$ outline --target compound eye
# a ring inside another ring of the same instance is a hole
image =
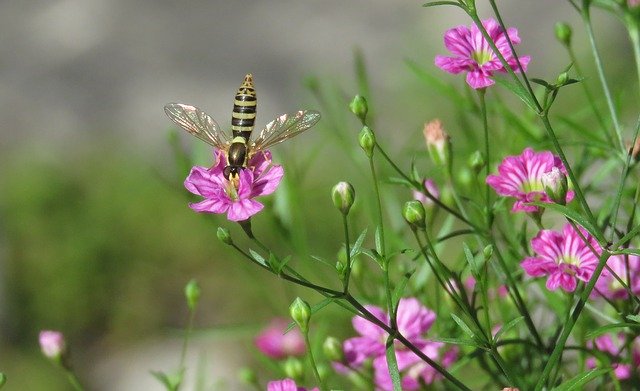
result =
[[[228,166],[226,166],[223,170],[223,174],[225,178],[225,179],[229,180],[229,178],[230,174],[234,171],[232,167]]]

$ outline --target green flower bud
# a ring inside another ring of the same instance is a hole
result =
[[[4,373],[0,372],[0,388],[6,384],[7,378],[7,377]]]
[[[347,215],[350,209],[354,202],[355,196],[355,191],[353,187],[350,183],[342,181],[337,184],[332,188],[332,192],[331,194],[334,205],[341,211],[343,215]]]
[[[240,369],[238,373],[238,377],[241,381],[242,382],[248,385],[257,385],[259,384],[257,376],[254,370],[250,368],[246,367]]]
[[[470,186],[475,176],[473,175],[469,169],[465,167],[461,167],[460,169],[456,170],[456,178],[459,183],[464,187],[466,187]]]
[[[559,42],[568,47],[571,43],[572,33],[572,29],[567,23],[563,22],[558,22],[555,26],[555,35]]]
[[[302,332],[305,334],[308,332],[308,325],[311,315],[311,308],[309,304],[298,296],[291,305],[289,309],[291,318],[296,322]]]
[[[364,124],[368,110],[368,105],[366,99],[362,96],[356,95],[350,103],[349,107],[352,113],[355,114]]]
[[[492,257],[493,253],[494,250],[493,245],[490,244],[484,247],[483,252],[484,260],[487,261]]]
[[[486,163],[484,156],[480,151],[476,150],[469,158],[469,159],[468,163],[470,168],[477,174],[485,167]]]
[[[562,205],[566,205],[566,195],[568,191],[568,183],[566,175],[560,171],[557,167],[553,167],[552,170],[541,175],[541,181],[547,195],[556,203]]]
[[[359,138],[359,144],[364,151],[367,156],[370,157],[373,155],[374,148],[376,143],[375,135],[371,129],[367,126],[363,126],[362,130],[360,131]]]
[[[558,86],[564,86],[569,80],[569,75],[566,73],[568,72],[563,72],[557,77],[556,84]]]
[[[187,284],[184,290],[189,310],[194,311],[198,304],[201,293],[200,288],[195,279],[191,279]]]
[[[338,362],[344,362],[344,352],[342,346],[342,344],[337,338],[329,336],[325,340],[323,344],[323,351],[326,358],[331,361]]]
[[[218,227],[217,232],[217,236],[220,241],[228,245],[232,245],[233,244],[228,228]]]
[[[300,360],[296,358],[291,356],[284,362],[283,366],[283,370],[286,376],[287,377],[293,379],[298,382],[302,379],[304,372],[304,368],[303,364]]]
[[[413,230],[418,229],[424,230],[426,227],[425,221],[425,217],[426,213],[423,204],[419,201],[413,200],[405,203],[402,209],[402,214],[404,218],[409,224]]]
[[[338,260],[335,265],[336,270],[340,279],[344,281],[344,280],[346,276],[347,269],[346,265],[346,261],[345,261],[338,259]]]

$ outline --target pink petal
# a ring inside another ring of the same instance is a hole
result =
[[[473,69],[475,63],[476,62],[468,58],[450,57],[445,56],[437,55],[434,61],[435,65],[441,69],[449,73],[456,74]]]
[[[400,300],[398,306],[397,321],[398,327],[401,333],[410,340],[427,332],[435,321],[436,317],[436,314],[422,305],[416,298],[404,298]]]
[[[280,183],[282,179],[284,174],[284,170],[282,166],[277,165],[269,168],[269,170],[263,173],[263,175],[256,179],[253,184],[253,188],[251,193],[251,197],[254,197],[262,195],[267,195],[272,193],[276,190]]]
[[[475,70],[468,73],[466,79],[468,85],[475,89],[479,89],[488,87],[496,83],[486,74],[480,70]]]
[[[361,335],[369,338],[373,340],[381,340],[382,337],[386,335],[385,331],[379,327],[368,321],[356,315],[352,320],[352,324],[354,329]],[[389,324],[389,320],[387,314],[380,308],[376,306],[369,305],[365,305],[365,307],[372,315],[386,324]]]
[[[471,34],[470,30],[465,26],[459,26],[449,30],[445,32],[444,39],[444,43],[446,48],[452,53],[458,56],[467,58],[471,57],[473,49],[470,44],[469,38]]]
[[[227,216],[228,220],[233,221],[242,221],[248,219],[259,212],[263,209],[264,205],[257,201],[250,199],[242,199],[235,202],[233,202],[229,208]]]
[[[194,211],[202,213],[214,213],[218,214],[225,213],[229,208],[231,204],[230,200],[221,197],[214,199],[206,199],[200,202],[196,203],[190,203],[189,206]]]

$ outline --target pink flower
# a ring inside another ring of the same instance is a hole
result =
[[[587,342],[587,347],[593,348],[595,343],[595,348],[600,351],[605,353],[610,357],[606,364],[610,364],[616,377],[620,380],[630,379],[634,367],[640,368],[640,337],[636,337],[630,345],[632,352],[632,363],[622,363],[622,358],[626,356],[625,349],[626,336],[622,333],[618,333],[615,342],[610,335],[606,334],[595,338],[594,342],[590,341]],[[586,360],[586,364],[590,369],[597,367],[595,357],[591,357]]]
[[[424,179],[423,185],[426,191],[432,196],[437,199],[441,196],[438,188],[435,182],[431,179]],[[430,206],[435,203],[422,192],[413,189],[413,197],[414,199],[422,202],[426,206]]]
[[[209,169],[199,166],[194,166],[183,184],[191,193],[205,197],[205,200],[190,204],[191,209],[198,212],[223,214],[227,212],[227,218],[231,221],[239,221],[246,220],[261,210],[265,206],[252,198],[259,196],[274,193],[284,174],[284,169],[280,165],[271,166],[271,154],[268,150],[255,154],[249,161],[246,169],[240,171],[237,185],[224,177],[223,171],[227,164],[227,158],[221,150],[214,150],[216,164]]]
[[[267,391],[307,391],[307,389],[302,387],[297,386],[294,380],[290,379],[285,379],[281,380],[271,381],[267,384]],[[308,391],[317,391],[319,388],[314,388]]]
[[[582,228],[579,230],[598,254],[594,254],[588,246],[570,224],[566,224],[561,232],[549,230],[541,230],[536,237],[531,240],[531,246],[538,257],[528,257],[520,264],[527,274],[534,277],[548,276],[546,287],[550,290],[554,290],[560,287],[568,292],[573,292],[577,284],[577,279],[586,282],[590,279],[598,263],[598,259],[601,249],[596,240]]]
[[[39,342],[41,350],[44,356],[50,359],[55,360],[60,359],[62,355],[66,352],[66,345],[64,335],[58,331],[44,330],[39,333]]]
[[[444,39],[445,47],[455,56],[451,57],[437,55],[435,59],[435,65],[447,72],[457,74],[467,71],[466,81],[473,89],[480,89],[490,86],[495,83],[491,78],[495,72],[505,73],[506,70],[476,25],[470,27],[459,26],[449,30],[445,33]],[[516,28],[507,28],[507,34],[494,19],[486,19],[482,23],[494,43],[510,67],[519,72],[518,64],[509,47],[506,34],[514,45],[519,44],[520,39]],[[525,72],[531,56],[520,56],[519,61]]]
[[[627,257],[620,255],[614,255],[608,259],[607,264],[611,269],[622,281],[626,282],[632,292],[636,295],[640,295],[640,257],[633,255]],[[610,299],[624,299],[628,298],[628,292],[612,274],[605,268],[596,283],[595,288],[596,293]],[[629,267],[627,270],[627,262]]]
[[[500,195],[513,197],[517,199],[512,208],[512,212],[523,211],[530,213],[537,212],[539,207],[524,204],[534,201],[549,203],[553,202],[545,192],[542,179],[544,175],[556,168],[566,175],[566,170],[560,159],[549,151],[537,152],[527,147],[520,156],[507,156],[498,167],[499,175],[489,175],[485,181]],[[571,190],[566,193],[566,202],[572,201],[574,194]]]
[[[346,372],[351,368],[358,368],[368,359],[373,359],[374,375],[377,386],[384,390],[392,389],[391,382],[386,362],[385,345],[388,335],[384,330],[360,317],[354,317],[352,321],[353,327],[361,336],[348,339],[343,344],[346,365],[334,363],[334,367],[340,372]],[[423,336],[431,327],[435,321],[437,314],[425,307],[415,298],[405,298],[400,300],[398,307],[397,322],[399,332],[431,359],[437,360],[443,344],[426,340]],[[437,373],[427,364],[422,361],[419,357],[402,345],[396,344],[396,353],[399,369],[403,374],[403,389],[410,390],[418,389],[420,378],[428,384],[437,378]],[[390,321],[388,316],[381,308],[374,306],[366,306],[367,310],[371,312],[374,316],[388,325]],[[445,356],[443,362],[451,356]]]
[[[289,323],[286,319],[281,318],[277,318],[272,320],[268,326],[255,338],[255,344],[260,351],[269,357],[275,359],[282,359],[291,356],[299,356],[304,355],[306,349],[303,336],[298,328],[294,328],[285,333],[288,327]]]

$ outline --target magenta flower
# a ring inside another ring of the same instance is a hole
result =
[[[276,190],[285,172],[280,165],[271,166],[271,154],[268,150],[255,154],[249,161],[246,169],[240,171],[238,183],[236,184],[224,177],[223,171],[227,164],[227,158],[221,150],[214,150],[216,164],[209,169],[199,166],[194,166],[184,183],[187,190],[194,194],[205,197],[205,200],[188,205],[196,212],[223,214],[227,212],[227,218],[232,221],[239,221],[246,220],[261,210],[265,206],[252,198],[259,196],[271,194]]]
[[[549,230],[541,230],[536,237],[531,240],[531,246],[538,257],[528,257],[520,264],[527,274],[534,277],[548,276],[546,287],[550,290],[554,290],[560,287],[568,292],[574,292],[578,279],[586,282],[590,279],[598,263],[598,259],[601,249],[596,240],[582,228],[579,228],[583,236],[588,240],[590,245],[597,251],[595,255],[570,224],[566,224],[561,232]]]
[[[340,372],[344,373],[351,369],[358,369],[368,359],[373,359],[374,376],[377,386],[383,390],[392,389],[391,382],[386,362],[385,343],[388,335],[384,330],[360,317],[354,317],[352,321],[353,327],[361,335],[346,340],[343,344],[345,359],[344,363],[334,363],[334,368]],[[437,360],[439,356],[439,351],[443,344],[429,341],[422,336],[431,328],[437,316],[433,311],[425,307],[415,298],[404,298],[398,303],[397,323],[399,331],[415,346],[432,359]],[[403,374],[403,389],[412,390],[420,384],[419,380],[430,382],[437,377],[437,373],[414,353],[399,343],[396,347],[396,353],[399,369]],[[366,306],[367,310],[388,326],[390,322],[388,315],[380,308],[375,306]]]
[[[631,363],[623,363],[623,357],[627,357],[625,345],[626,339],[625,334],[619,333],[616,337],[616,341],[609,335],[606,334],[595,338],[594,342],[590,341],[587,342],[587,347],[594,348],[595,341],[595,348],[600,351],[606,353],[609,357],[607,364],[610,364],[616,377],[620,380],[629,379],[633,372],[633,368],[640,368],[640,337],[636,337],[630,345],[632,352]],[[596,368],[596,361],[595,357],[591,357],[586,360],[586,365],[591,369]]]
[[[444,39],[445,47],[455,56],[451,57],[437,55],[435,59],[435,65],[448,73],[457,74],[467,71],[466,81],[473,89],[480,89],[490,86],[495,83],[491,78],[495,72],[505,73],[506,70],[476,25],[469,26],[459,26],[449,30],[445,34]],[[491,39],[510,67],[517,72],[521,69],[508,44],[507,35],[511,41],[515,45],[521,42],[516,28],[508,28],[506,33],[494,19],[486,19],[482,23]],[[519,56],[521,67],[526,71],[531,56]]]
[[[489,175],[485,181],[500,195],[517,198],[511,212],[524,211],[530,213],[538,212],[539,207],[525,204],[534,201],[549,203],[553,202],[545,192],[543,182],[543,176],[556,168],[562,173],[566,175],[566,170],[560,159],[548,151],[536,152],[527,147],[520,156],[507,156],[498,167],[499,175]],[[566,203],[574,198],[574,192],[570,190],[566,194]]]
[[[64,335],[58,331],[44,330],[39,333],[39,342],[41,350],[44,356],[50,359],[55,360],[59,360],[66,351],[66,345]]]
[[[290,379],[285,379],[281,380],[271,381],[267,384],[267,391],[307,391],[307,389],[302,387],[297,386],[294,380]],[[318,391],[318,388],[314,388],[308,391]]]
[[[299,356],[304,355],[306,349],[303,335],[298,328],[294,328],[286,332],[289,322],[283,318],[277,318],[272,320],[268,326],[255,338],[255,344],[260,351],[269,357],[275,359],[282,359],[291,356]]]
[[[431,179],[425,179],[423,183],[425,190],[435,198],[437,199],[441,196],[438,188],[435,182]],[[431,206],[435,203],[429,198],[421,191],[413,190],[413,197],[414,199],[422,202],[424,206]]]
[[[640,295],[640,257],[633,255],[627,257],[620,255],[614,255],[608,259],[607,264],[616,275],[629,286],[632,293],[636,295]],[[628,299],[628,292],[616,278],[605,268],[595,284],[595,292],[609,299]]]

